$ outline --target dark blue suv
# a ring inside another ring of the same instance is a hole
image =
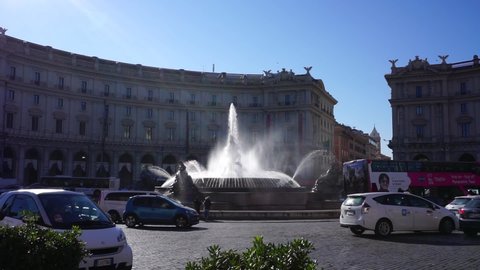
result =
[[[179,228],[185,228],[199,223],[199,214],[194,209],[187,207],[172,199],[161,195],[138,195],[130,198],[127,202],[123,218],[126,226],[131,228],[136,226],[140,226],[148,224],[171,225],[175,225]]]

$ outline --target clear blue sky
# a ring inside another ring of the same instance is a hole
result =
[[[157,67],[201,71],[211,71],[214,63],[216,72],[261,74],[263,70],[277,71],[285,68],[299,74],[305,73],[304,67],[313,66],[311,73],[315,78],[323,80],[326,88],[339,101],[335,108],[335,117],[338,122],[369,133],[375,126],[384,140],[392,139],[390,90],[383,76],[391,71],[388,60],[398,59],[397,66],[404,66],[417,55],[433,64],[440,63],[438,55],[450,55],[446,62],[457,62],[471,59],[476,54],[480,55],[480,0],[404,0],[400,1],[388,0],[297,0],[293,1],[275,0],[250,1],[222,0],[137,0],[0,0],[0,26],[8,29],[7,34],[28,41],[75,53],[116,61]],[[391,156],[391,151],[383,140],[382,153]]]

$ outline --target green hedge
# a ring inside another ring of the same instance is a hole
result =
[[[209,257],[203,258],[198,262],[188,262],[185,269],[188,270],[264,270],[271,269],[294,270],[312,270],[316,269],[317,262],[309,257],[309,254],[314,248],[313,244],[307,240],[301,239],[295,239],[290,243],[276,245],[271,243],[265,244],[262,236],[256,236],[253,241],[253,246],[242,253],[239,253],[234,250],[223,251],[216,245],[208,247]]]
[[[88,255],[87,251],[83,242],[79,241],[77,237],[81,234],[80,228],[76,228],[63,232],[58,232],[48,229],[43,229],[38,227],[32,222],[27,222],[26,226],[10,227],[6,227],[0,226],[0,270],[62,270],[77,269],[81,260]]]

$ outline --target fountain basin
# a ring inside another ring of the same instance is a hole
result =
[[[222,187],[211,188],[205,187],[197,187],[204,197],[209,196],[212,202],[212,210],[300,210],[309,209],[310,197],[314,194],[304,187],[296,188],[277,188],[273,189],[269,188],[258,188]],[[156,187],[155,191],[166,194],[168,194],[168,189],[161,187]],[[184,201],[183,203],[192,207],[192,203]]]
[[[210,177],[206,177],[202,178],[198,178],[193,180],[195,185],[199,188],[214,189],[221,190],[230,189],[260,189],[297,188],[299,185],[293,182],[283,181],[277,178],[261,177],[234,177],[230,178]]]
[[[278,188],[273,190],[269,188],[258,188],[254,189],[240,188],[217,188],[213,189],[205,188],[198,189],[206,196],[209,196],[213,203],[212,209],[219,210],[299,210],[307,208],[308,195],[309,191],[303,188]]]

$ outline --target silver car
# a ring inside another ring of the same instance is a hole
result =
[[[367,193],[350,194],[341,205],[340,222],[340,226],[349,228],[351,232],[357,235],[361,234],[366,230],[373,230],[376,235],[384,237],[389,235],[393,231],[437,231],[448,234],[458,227],[458,219],[453,213],[438,205],[421,197],[409,193],[393,192],[373,192]]]
[[[455,197],[453,201],[446,205],[445,208],[451,211],[458,216],[458,210],[460,210],[466,204],[471,200],[474,198],[480,198],[480,195],[467,195],[465,196],[459,196]]]

